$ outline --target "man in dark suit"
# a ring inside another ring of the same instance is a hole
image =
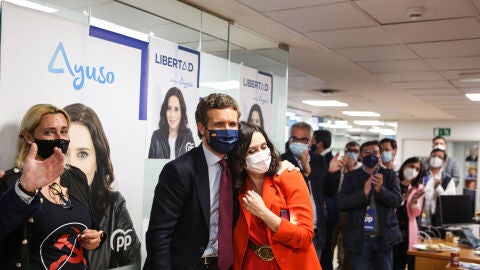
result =
[[[229,269],[220,267],[219,256],[222,261],[222,250],[218,248],[219,210],[220,206],[219,197],[221,167],[219,163],[233,147],[237,141],[238,129],[238,121],[240,114],[237,102],[228,95],[220,94],[211,94],[200,101],[195,114],[198,131],[202,144],[165,165],[160,175],[155,191],[146,239],[147,256],[144,269],[160,269],[164,270],[177,269]],[[234,211],[238,209],[238,205],[234,205]]]
[[[313,129],[307,122],[297,122],[290,127],[289,147],[284,154],[280,155],[282,160],[287,160],[297,167],[301,168],[301,172],[310,190],[310,195],[314,211],[314,234],[313,241],[319,261],[321,258],[322,250],[324,249],[326,236],[325,235],[325,230],[326,210],[324,206],[323,187],[328,169],[327,164],[323,156],[311,153],[310,155],[308,147],[311,141]]]

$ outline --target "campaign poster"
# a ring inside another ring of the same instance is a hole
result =
[[[129,228],[121,227],[111,218],[104,222],[112,222],[107,239],[102,247],[110,250],[111,257],[120,251],[131,250],[132,264],[138,264],[139,238],[143,235],[141,223],[142,203],[137,196],[143,192],[143,181],[146,125],[144,120],[139,119],[141,98],[142,50],[127,44],[132,39],[118,34],[116,41],[92,36],[93,31],[98,34],[99,30],[55,14],[50,14],[22,7],[2,1],[1,38],[0,105],[2,112],[0,119],[0,138],[2,145],[0,159],[0,169],[5,170],[13,167],[21,120],[28,109],[35,104],[46,103],[62,108],[70,108],[73,116],[75,110],[87,112],[100,122],[97,126],[103,130],[100,135],[88,132],[81,135],[77,134],[72,123],[70,131],[70,146],[81,144],[87,138],[93,141],[102,136],[101,148],[96,144],[91,145],[97,152],[106,152],[106,158],[97,158],[94,171],[86,171],[71,160],[77,155],[67,154],[67,161],[84,171],[91,186],[97,181],[106,181],[107,177],[98,173],[111,163],[112,168],[107,169],[109,181],[114,180],[111,184],[117,203],[125,199],[126,209],[120,210],[130,216]],[[92,269],[108,269],[110,257],[96,259]],[[105,211],[114,210],[116,206],[107,203]],[[107,143],[110,151],[109,156],[105,148]]]
[[[248,67],[241,65],[240,70],[240,82],[239,97],[240,95],[239,105],[242,111],[241,120],[244,121],[255,124],[263,128],[267,133],[271,132],[273,127],[272,123],[273,85],[273,75]]]

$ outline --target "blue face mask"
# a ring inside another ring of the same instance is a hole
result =
[[[358,154],[353,152],[347,152],[346,155],[352,159],[356,162],[357,162],[358,158]]]
[[[292,153],[295,157],[299,158],[304,151],[308,149],[308,145],[307,144],[299,143],[290,143],[289,146],[289,148]]]
[[[383,163],[387,163],[391,161],[392,161],[393,157],[392,156],[392,152],[390,151],[384,151],[384,153],[383,151],[381,155],[382,161]]]
[[[367,168],[371,168],[375,167],[378,163],[379,162],[379,158],[375,155],[367,155],[362,158],[362,162]]]
[[[237,142],[238,138],[238,130],[234,130],[227,129],[223,130],[208,130],[209,134],[209,138],[207,141],[210,147],[214,150],[219,153],[224,154],[231,152],[232,150],[235,146]]]

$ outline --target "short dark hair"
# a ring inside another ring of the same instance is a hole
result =
[[[447,141],[446,141],[445,137],[441,136],[436,136],[432,139],[432,143],[434,143],[435,140],[439,139],[443,140],[446,145]]]
[[[379,149],[380,148],[379,144],[377,140],[371,140],[373,141],[368,141],[362,144],[360,148],[360,152],[362,153],[364,148],[372,145],[376,145]]]
[[[318,142],[320,142],[324,143],[323,144],[324,149],[330,148],[332,139],[331,132],[327,130],[320,130],[320,129],[313,132],[313,136],[318,144]]]
[[[390,144],[392,148],[393,149],[397,149],[397,144],[396,140],[389,138],[383,138],[379,143],[380,145],[384,143],[390,143]]]
[[[225,109],[231,107],[236,111],[237,111],[238,115],[237,122],[240,117],[241,113],[240,113],[238,104],[235,99],[228,95],[220,93],[213,93],[201,99],[197,106],[195,114],[196,122],[201,124],[206,127],[208,122],[208,110],[213,109]],[[201,132],[197,130],[199,138],[202,138]]]
[[[404,179],[403,171],[408,164],[415,163],[419,163],[420,165],[420,170],[416,178],[411,180],[411,185],[415,187],[419,187],[418,186],[422,181],[423,177],[426,175],[425,170],[420,159],[417,157],[411,157],[409,158],[403,162],[400,168],[398,173],[398,177],[400,181],[403,181]]]
[[[446,162],[447,156],[447,152],[444,150],[437,148],[433,149],[430,153],[430,157],[433,153],[440,152],[444,153],[444,159]]]
[[[346,148],[352,147],[356,147],[359,146],[359,143],[355,141],[351,141],[347,143],[345,147]]]
[[[279,168],[280,156],[276,151],[273,144],[270,140],[265,131],[260,127],[256,125],[242,121],[239,124],[239,129],[238,140],[234,148],[228,155],[228,161],[232,176],[233,180],[233,183],[236,188],[245,187],[246,171],[245,172],[246,164],[246,157],[248,149],[250,145],[253,133],[259,132],[265,137],[266,143],[270,150],[271,156],[271,163],[266,175],[272,176],[276,174],[276,173]]]

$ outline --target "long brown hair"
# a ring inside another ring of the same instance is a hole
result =
[[[229,165],[232,175],[234,187],[241,188],[245,186],[245,180],[247,176],[245,171],[246,165],[246,161],[247,151],[250,145],[252,137],[255,132],[259,132],[265,137],[266,143],[270,150],[271,156],[271,162],[270,166],[268,170],[265,174],[271,176],[275,175],[278,170],[279,166],[279,162],[280,158],[278,153],[276,152],[273,144],[268,137],[265,131],[259,126],[242,121],[239,124],[239,128],[238,141],[236,145],[232,151],[228,155],[228,161]]]
[[[100,120],[94,110],[84,104],[78,103],[67,105],[64,109],[70,116],[72,122],[80,124],[86,127],[89,132],[95,149],[97,168],[93,180],[91,184],[92,198],[96,216],[100,217],[104,215],[105,209],[114,198],[114,194],[112,190],[111,185],[115,179],[112,164],[110,157],[110,149],[109,144]]]

